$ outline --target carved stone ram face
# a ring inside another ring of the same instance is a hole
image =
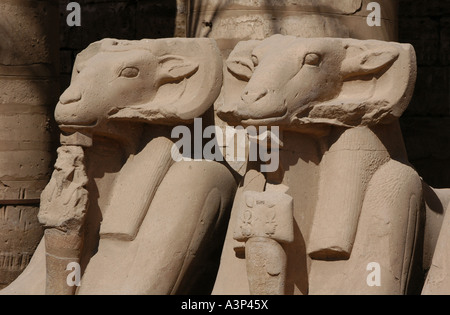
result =
[[[73,130],[88,129],[94,132],[104,127],[105,123],[116,120],[138,121],[148,123],[173,124],[187,122],[202,115],[213,103],[219,94],[222,83],[222,62],[219,50],[213,40],[205,39],[186,39],[174,38],[157,40],[125,41],[106,39],[91,45],[77,57],[70,86],[61,96],[55,112],[56,120],[62,130]]]
[[[365,41],[349,39],[318,38],[308,39],[276,35],[263,41],[251,41],[239,43],[228,59],[224,87],[224,104],[218,111],[218,115],[230,124],[281,126],[292,129],[304,129],[315,124],[350,126],[384,123],[399,117],[407,107],[412,93],[416,75],[415,53],[411,45],[404,45],[371,40]]]

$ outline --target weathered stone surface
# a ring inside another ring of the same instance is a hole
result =
[[[176,163],[173,154],[177,147],[171,137],[171,127],[181,124],[186,130],[194,119],[205,114],[218,96],[222,85],[222,60],[215,42],[209,39],[168,39],[155,40],[148,39],[137,41],[106,39],[92,44],[77,57],[70,87],[61,96],[55,112],[55,118],[63,133],[53,176],[43,193],[39,218],[47,229],[45,235],[45,251],[39,251],[29,268],[33,270],[43,270],[39,264],[46,263],[47,281],[26,271],[30,281],[42,281],[33,294],[163,294],[205,291],[199,284],[212,283],[214,278],[214,265],[205,267],[205,262],[216,256],[221,244],[217,239],[223,238],[227,215],[235,189],[235,179],[226,167],[216,162],[198,161]],[[65,284],[68,273],[65,267],[70,263],[83,264],[83,284],[78,290]],[[30,292],[26,287],[26,277],[21,277],[8,292]]]
[[[238,10],[259,10],[263,9],[282,10],[294,10],[315,12],[319,10],[323,10],[323,13],[348,14],[353,14],[360,10],[362,6],[362,0],[343,0],[338,3],[331,3],[325,0],[312,1],[310,0],[256,0],[251,2],[244,0],[233,0],[224,2],[220,0],[208,1],[208,7],[213,8],[220,7],[221,9]],[[206,4],[201,1],[195,1],[191,1],[194,12],[201,9]]]
[[[366,20],[371,11],[367,11],[367,6],[370,1],[354,0],[341,1],[337,3],[326,1],[304,1],[300,0],[284,1],[213,1],[206,2],[199,0],[190,1],[191,10],[188,33],[192,36],[202,37],[206,36],[221,40],[219,44],[222,49],[229,49],[232,43],[236,44],[236,39],[262,39],[274,34],[290,35],[308,37],[349,37],[363,39],[396,39],[397,35],[396,21],[397,1],[378,1],[381,5],[382,27],[369,27]]]
[[[48,181],[53,160],[53,139],[50,114],[58,96],[58,82],[57,78],[58,68],[57,19],[58,1],[53,0],[37,1],[12,1],[8,0],[0,2],[0,36],[1,40],[0,59],[0,264],[0,286],[7,285],[17,277],[27,265],[42,236],[43,230],[37,219],[37,210],[39,206],[40,194]]]
[[[27,266],[31,259],[39,241],[43,235],[43,230],[37,219],[37,214],[40,208],[34,205],[28,206],[18,205],[20,206],[0,206],[0,288],[7,286],[19,276]]]
[[[416,62],[413,46],[373,41],[360,42],[356,40],[330,39],[315,41],[289,36],[276,35],[265,40],[261,45],[259,41],[246,41],[238,44],[227,61],[227,71],[225,75],[225,103],[218,111],[218,116],[232,124],[246,123],[267,124],[284,128],[308,128],[308,125],[324,123],[341,126],[373,125],[391,122],[401,116],[406,109],[412,96],[416,77]],[[354,78],[366,77],[389,67],[396,69],[375,80],[360,82]],[[307,72],[311,71],[310,77],[307,81],[299,75],[297,71]],[[313,96],[321,99],[317,103],[311,101],[308,91],[313,91]],[[246,81],[255,76],[261,77],[261,82]],[[358,104],[352,94],[358,95],[363,101]],[[284,45],[289,48],[280,52],[277,45]],[[336,59],[327,59],[331,54]],[[278,80],[272,80],[276,76]]]
[[[447,206],[445,217],[442,224],[442,227],[433,257],[431,266],[426,279],[422,293],[424,295],[450,295],[450,285],[448,273],[450,264],[449,255],[449,233],[448,228],[450,224],[449,220],[450,216],[450,212]]]
[[[267,174],[267,182],[287,186],[285,190],[294,200],[294,242],[285,248],[288,261],[284,270],[282,255],[256,238],[247,255],[247,243],[244,256],[231,254],[230,243],[226,243],[221,262],[233,265],[236,272],[226,276],[234,278],[225,280],[225,265],[218,273],[215,294],[233,294],[233,287],[247,288],[242,266],[246,263],[249,283],[248,292],[282,292],[320,294],[404,294],[410,291],[409,280],[415,278],[414,272],[407,267],[415,260],[416,234],[423,202],[422,183],[418,174],[409,166],[398,123],[412,96],[416,75],[416,60],[413,47],[390,42],[348,39],[318,38],[310,39],[276,35],[261,41],[254,40],[239,43],[228,57],[223,90],[225,103],[218,110],[218,116],[231,125],[278,127],[287,134],[294,133],[292,140],[285,136],[277,174]],[[367,266],[375,260],[386,272],[382,275],[383,287],[372,287],[367,284],[365,271],[356,266]],[[258,217],[245,210],[238,218],[236,238],[242,241],[243,235],[259,228],[250,219]],[[290,160],[289,149],[302,148],[297,151],[297,159]],[[245,193],[236,202],[253,205],[244,198],[251,196]],[[281,278],[270,278],[272,267]],[[289,259],[300,262],[290,269]],[[286,282],[281,281],[285,269],[287,274]],[[304,260],[309,270],[300,268]],[[259,248],[259,255],[254,255],[253,248]],[[273,189],[273,185],[266,185],[265,190]],[[300,160],[313,162],[304,165]],[[275,204],[276,197],[268,198]],[[272,224],[270,218],[265,226]],[[309,184],[296,183],[304,181]]]
[[[63,231],[74,229],[79,232],[84,222],[88,205],[88,192],[85,188],[89,180],[86,174],[84,163],[84,153],[82,147],[76,146],[63,146],[58,149],[58,158],[55,164],[55,170],[49,183],[43,191],[39,216],[39,220],[46,228],[56,228]]]
[[[57,65],[53,62],[57,59],[57,50],[58,48],[52,40],[57,34],[57,30],[55,27],[57,8],[57,2],[53,0],[41,1],[31,0],[33,1],[3,1],[0,5],[0,21],[2,21],[0,33],[2,38],[2,49],[0,53],[1,65],[28,65],[40,63],[45,63],[51,65]],[[58,69],[54,68],[55,72]]]
[[[447,231],[448,220],[443,221],[449,191],[432,189],[418,175],[434,187],[449,187],[449,102],[449,4],[443,1],[400,1],[400,41],[414,44],[419,68],[416,92],[412,94],[416,60],[410,46],[384,42],[320,39],[320,46],[302,38],[302,44],[289,46],[283,40],[262,40],[276,33],[310,37],[345,37],[393,41],[397,40],[397,1],[381,1],[382,27],[368,27],[366,23],[368,0],[322,1],[299,0],[265,1],[261,0],[201,1],[126,1],[92,0],[82,4],[82,27],[67,27],[65,2],[60,5],[63,50],[60,57],[63,89],[72,84],[62,96],[56,115],[64,134],[61,138],[62,149],[85,147],[87,159],[58,171],[43,195],[46,199],[41,208],[43,222],[50,227],[29,269],[3,293],[42,293],[47,274],[47,294],[75,294],[75,288],[66,286],[67,262],[81,263],[86,281],[78,293],[163,293],[208,292],[215,266],[214,257],[223,235],[221,231],[234,190],[234,180],[229,171],[216,163],[184,162],[173,163],[169,125],[180,124],[189,129],[192,119],[206,114],[209,122],[214,111],[209,107],[218,96],[222,82],[220,56],[213,48],[215,59],[203,58],[211,46],[201,49],[181,40],[131,42],[106,40],[88,47],[75,61],[75,55],[93,41],[106,37],[133,39],[193,35],[215,38],[225,58],[234,50],[225,66],[225,86],[215,108],[224,121],[217,119],[217,125],[280,126],[283,132],[278,171],[264,175],[251,172],[262,163],[229,162],[237,178],[246,175],[236,199],[228,234],[237,227],[240,243],[227,237],[214,293],[243,294],[356,294],[399,294],[419,291],[422,264],[431,269],[428,285],[445,284]],[[39,13],[48,18],[56,10],[55,1],[47,12],[41,1],[6,0],[0,6],[0,17],[9,24],[4,29],[7,49],[0,51],[0,163],[6,168],[0,175],[0,200],[9,219],[18,214],[10,209],[35,208],[49,173],[45,166],[51,159],[51,127],[47,113],[54,104],[56,53],[34,26],[43,23]],[[278,204],[277,196],[291,196],[294,201],[279,223],[268,209],[255,225],[247,213],[237,215],[238,204],[255,205],[244,198],[254,188],[258,206]],[[6,248],[4,256],[0,250],[0,266],[6,266],[5,277],[16,276],[29,260],[29,255]],[[364,267],[376,261],[382,269],[382,287],[369,287]],[[397,121],[413,96],[413,100],[402,121],[404,138],[410,156],[408,160]],[[24,30],[16,37],[8,35],[13,17]],[[221,145],[227,158],[232,159],[230,146],[235,144],[229,139]],[[27,8],[18,15],[4,15],[19,3]],[[22,224],[20,210],[18,220],[6,221],[6,226]],[[46,19],[44,30],[49,35],[55,31]],[[290,237],[280,237],[276,229],[281,228]],[[61,191],[59,202],[48,196]],[[424,234],[421,230],[423,215],[427,216]],[[239,40],[258,39],[240,44],[234,49]],[[439,241],[435,230],[443,226]],[[310,51],[298,58],[304,48]]]

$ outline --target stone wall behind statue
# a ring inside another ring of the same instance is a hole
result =
[[[413,44],[416,50],[418,59],[418,77],[415,94],[409,108],[401,120],[404,136],[410,160],[427,183],[436,188],[450,188],[450,2],[439,0],[400,0],[399,19],[399,41]],[[61,88],[62,92],[69,84],[73,63],[77,53],[84,49],[92,42],[107,37],[123,39],[160,38],[183,35],[185,8],[182,0],[79,0],[82,12],[81,27],[68,27],[65,20],[70,11],[65,10],[70,0],[60,0],[61,56]]]

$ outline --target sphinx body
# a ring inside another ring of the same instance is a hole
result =
[[[423,276],[411,267],[420,264],[420,220],[423,213],[422,180],[408,162],[398,121],[411,98],[416,76],[415,54],[412,46],[386,42],[328,38],[308,39],[277,35],[263,41],[240,42],[228,58],[224,86],[225,103],[219,110],[219,116],[231,125],[258,126],[279,126],[283,131],[279,170],[273,173],[263,174],[248,173],[235,198],[244,198],[247,191],[269,192],[275,191],[293,197],[293,242],[280,244],[285,254],[284,275],[266,270],[266,277],[285,277],[277,282],[279,294],[404,294],[413,292],[416,278]],[[249,293],[266,293],[249,274],[249,281],[243,280],[252,263],[246,262],[245,255],[247,247],[252,245],[234,237],[237,226],[242,219],[239,214],[243,202],[235,201],[218,276],[214,290],[214,294]],[[224,276],[235,273],[236,278]],[[265,266],[271,266],[269,257]]]
[[[62,132],[61,143],[53,177],[43,194],[39,220],[47,228],[45,237],[27,271],[2,293],[57,294],[156,294],[208,293],[214,273],[214,257],[218,252],[236,184],[232,173],[222,164],[208,161],[173,161],[174,142],[171,138],[171,130],[173,126],[190,124],[194,119],[205,114],[218,95],[222,84],[222,60],[214,41],[205,39],[176,39],[125,41],[106,39],[91,45],[77,57],[70,86],[61,97],[54,114]],[[81,282],[79,287],[67,285],[67,278],[72,270],[65,267],[74,262],[81,266]]]

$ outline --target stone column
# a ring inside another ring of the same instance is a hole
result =
[[[0,4],[0,180],[0,288],[12,282],[26,267],[43,235],[43,230],[37,219],[39,208],[40,195],[49,179],[53,157],[51,126],[51,120],[53,109],[57,102],[59,90],[57,74],[58,62],[58,0],[3,0]]]

